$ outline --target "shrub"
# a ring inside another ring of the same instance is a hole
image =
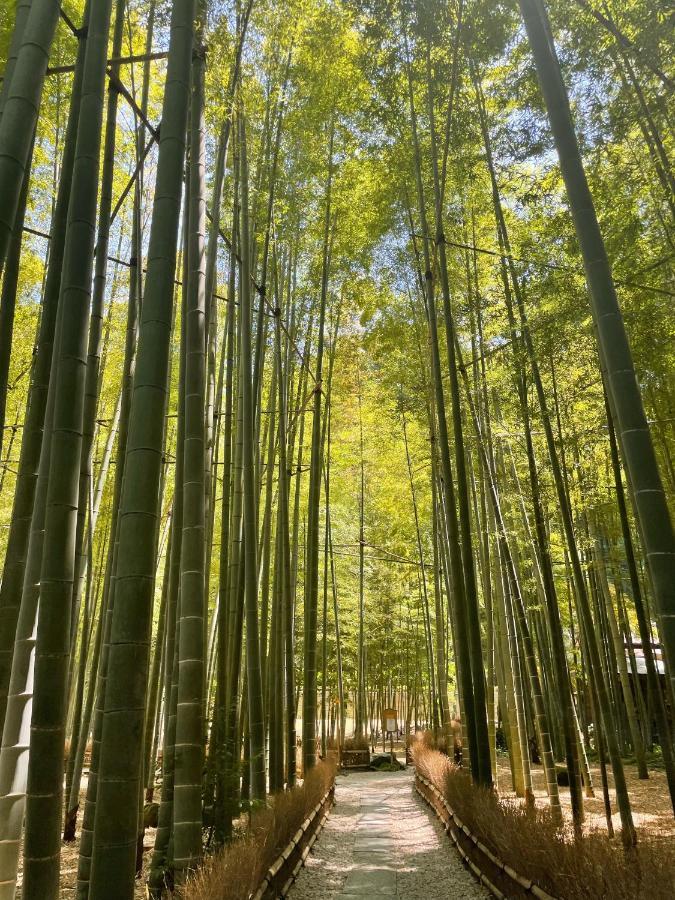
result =
[[[318,763],[309,773],[302,784],[289,791],[278,793],[271,798],[268,806],[253,810],[249,828],[225,847],[207,859],[204,863],[189,879],[182,892],[182,900],[247,900],[257,888],[270,866],[288,844],[304,820],[325,794],[335,777],[335,763],[329,760]]]
[[[624,900],[671,898],[675,895],[675,847],[645,834],[635,850],[625,851],[618,839],[610,840],[604,832],[596,831],[575,840],[570,828],[555,826],[548,809],[530,808],[515,800],[500,800],[493,790],[475,786],[466,770],[458,768],[448,758],[419,742],[413,748],[414,763],[417,770],[441,791],[453,810],[476,837],[501,859],[525,877],[533,880],[551,895],[568,900],[586,900],[590,897]]]

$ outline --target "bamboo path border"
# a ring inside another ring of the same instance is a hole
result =
[[[416,770],[415,775],[415,790],[434,811],[443,824],[444,829],[457,849],[462,860],[479,882],[487,888],[492,895],[503,900],[518,897],[534,897],[538,900],[557,900],[532,881],[524,877],[490,851],[469,829],[454,812],[445,798],[437,788]]]
[[[290,842],[269,868],[256,892],[251,896],[251,900],[275,900],[280,897],[285,897],[296,878],[320,833],[335,801],[335,779],[332,784],[298,829]]]

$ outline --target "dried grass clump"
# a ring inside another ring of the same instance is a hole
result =
[[[594,832],[575,841],[570,828],[555,826],[548,809],[528,808],[518,801],[500,800],[493,790],[474,786],[467,772],[454,765],[447,757],[426,747],[420,742],[413,747],[413,755],[416,769],[441,791],[453,810],[476,837],[502,860],[525,877],[533,880],[549,893],[565,900],[586,900],[590,897],[624,900],[672,898],[675,894],[675,846],[643,835],[636,849],[625,852],[619,839],[610,840],[604,832]]]
[[[427,750],[434,750],[438,749],[435,734],[430,730],[426,730],[415,735],[413,741],[413,746],[417,743],[423,748]]]
[[[253,811],[249,828],[224,848],[212,856],[191,876],[182,892],[182,900],[246,900],[254,893],[270,866],[288,844],[304,820],[325,794],[335,778],[335,765],[332,760],[319,762],[309,773],[303,783],[290,791],[280,793],[271,798],[268,806]]]
[[[444,794],[446,774],[450,770],[456,768],[448,756],[436,750],[434,737],[432,732],[423,732],[411,746],[414,764],[418,772],[429,780],[440,791]]]
[[[429,749],[436,750],[448,756],[454,756],[455,760],[460,761],[462,752],[461,731],[461,724],[459,720],[453,719],[450,723],[449,734],[444,729],[439,731],[435,735],[433,731],[428,730],[414,735],[408,742],[408,746],[413,746],[417,741],[421,742],[423,746]]]

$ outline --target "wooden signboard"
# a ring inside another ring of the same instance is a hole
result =
[[[397,710],[394,708],[384,709],[382,716],[382,723],[383,731],[387,733],[392,733],[397,731]]]

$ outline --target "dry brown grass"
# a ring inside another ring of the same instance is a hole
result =
[[[605,833],[593,832],[575,841],[569,829],[555,826],[547,809],[530,809],[514,800],[500,800],[494,791],[474,786],[467,772],[458,768],[445,756],[419,742],[412,748],[416,769],[442,792],[452,809],[475,835],[499,857],[526,878],[532,879],[548,892],[565,900],[586,900],[590,897],[610,900],[669,899],[675,896],[675,846],[655,839],[642,839],[635,850],[625,852],[619,839],[609,840]]]
[[[292,790],[275,795],[267,806],[252,813],[250,827],[231,843],[208,859],[189,880],[182,892],[182,900],[247,900],[257,888],[271,865],[287,845],[306,817],[326,793],[335,776],[335,763],[327,759],[319,763],[308,775],[302,784]]]
[[[418,740],[424,746],[429,749],[436,750],[447,756],[454,756],[456,761],[460,761],[462,748],[461,739],[461,724],[459,720],[453,719],[450,724],[450,743],[447,735],[444,730],[440,730],[437,734],[430,730],[417,733],[408,741],[408,745],[413,746]]]

